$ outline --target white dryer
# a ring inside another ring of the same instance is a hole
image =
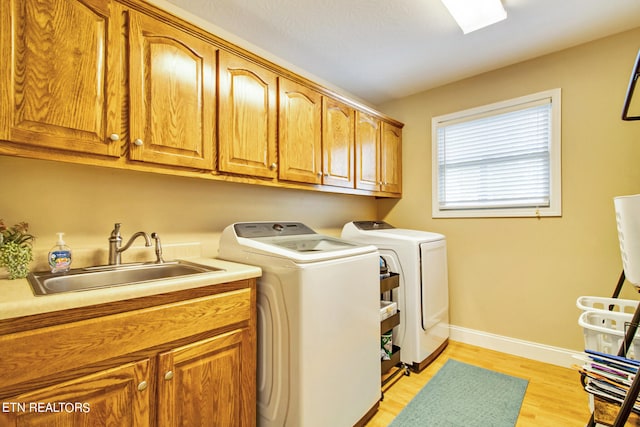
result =
[[[396,228],[382,221],[353,221],[344,225],[341,236],[345,240],[375,245],[379,249],[381,257],[385,260],[390,271],[399,273],[400,285],[392,298],[397,301],[400,312],[400,324],[394,333],[393,340],[401,349],[400,357],[401,361],[419,371],[429,364],[447,345],[449,336],[449,312],[446,240],[444,235],[436,233]]]
[[[317,233],[303,224],[295,222],[255,222],[233,224],[224,229],[220,239],[219,258],[259,266],[264,273],[257,283],[258,328],[258,426],[353,426],[373,409],[377,408],[381,396],[380,374],[379,254],[375,246],[347,242]]]

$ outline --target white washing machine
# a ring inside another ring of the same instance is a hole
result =
[[[343,426],[352,427],[373,408],[377,407],[381,395],[380,379],[379,255],[376,246],[351,243],[317,233],[303,224],[295,222],[255,222],[233,224],[224,229],[220,239],[219,258],[262,267],[263,274],[257,284],[258,328],[258,426]]]
[[[346,240],[375,245],[380,250],[380,256],[386,261],[389,271],[399,273],[400,285],[391,297],[397,302],[400,313],[400,324],[394,332],[393,340],[401,349],[400,357],[401,361],[419,371],[429,364],[447,345],[449,336],[449,312],[446,240],[444,235],[436,233],[396,228],[382,221],[352,221],[343,227],[341,237]]]

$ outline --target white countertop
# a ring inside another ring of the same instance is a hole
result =
[[[0,320],[45,313],[68,309],[124,300],[211,285],[258,277],[262,275],[261,268],[212,258],[187,258],[189,262],[218,268],[224,270],[194,277],[185,277],[165,279],[156,281],[98,289],[38,296],[34,295],[31,287],[26,279],[6,280],[0,280]]]

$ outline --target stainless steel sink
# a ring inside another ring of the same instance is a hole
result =
[[[225,270],[212,267],[181,261],[156,264],[124,264],[72,269],[65,273],[36,272],[28,274],[27,279],[36,295],[43,295],[86,290],[133,284],[178,277],[191,276]]]

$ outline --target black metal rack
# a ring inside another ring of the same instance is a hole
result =
[[[382,387],[388,384],[396,378],[399,374],[403,373],[408,377],[410,374],[409,367],[400,360],[401,349],[399,346],[393,345],[390,360],[385,360],[381,361],[381,371],[383,374],[394,368],[396,369],[393,373],[387,376],[382,382]],[[399,286],[399,273],[390,273],[390,277],[381,278],[380,283],[380,291],[381,295],[394,289]],[[400,311],[398,310],[395,314],[386,319],[381,322],[381,334],[389,331],[400,324]],[[384,397],[384,392],[382,395],[382,400]]]
[[[638,115],[634,116],[629,114],[629,109],[631,105],[631,101],[634,94],[635,89],[638,79],[640,79],[640,49],[636,58],[634,67],[631,74],[630,80],[624,102],[622,116],[622,120],[629,121],[640,120],[640,116]]]
[[[628,418],[633,408],[635,402],[640,392],[640,374],[636,374],[622,404],[614,422],[613,427],[624,427]],[[624,341],[618,351],[618,356],[626,357],[627,351],[631,346],[640,322],[640,303],[635,311],[626,331]],[[625,281],[625,274],[623,269],[613,294],[611,298],[618,298],[623,285]],[[586,427],[594,427],[596,423],[593,412],[589,421]],[[613,309],[610,305],[609,310]]]
[[[640,393],[640,371],[634,378],[622,404],[614,422],[613,427],[623,427],[628,419],[637,398]],[[635,60],[624,101],[622,115],[622,120],[629,121],[640,120],[640,115],[630,115],[629,111],[636,87],[636,83],[640,78],[640,49]],[[631,346],[640,322],[640,303],[636,309],[626,331],[624,341],[618,351],[618,356],[626,357],[627,351]],[[623,269],[616,286],[612,298],[618,298],[626,277]],[[595,426],[595,420],[593,412],[589,421],[586,427],[591,427]],[[610,305],[609,310],[614,309]]]

